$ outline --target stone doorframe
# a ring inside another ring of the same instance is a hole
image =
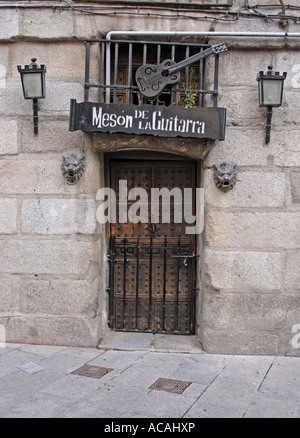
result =
[[[162,159],[183,160],[186,158],[187,160],[191,159],[196,162],[197,182],[197,187],[201,187],[201,173],[202,159],[197,160],[193,157],[189,157],[185,155],[178,155],[161,152],[153,152],[150,150],[141,149],[128,148],[128,150],[121,149],[121,151],[114,150],[113,152],[107,151],[105,153],[101,153],[101,159],[103,174],[104,174],[103,183],[105,187],[109,187],[109,181],[107,181],[109,165],[109,159],[113,156],[118,159],[122,159],[126,158],[130,159],[137,158],[137,156],[141,151],[144,156],[146,153],[149,159],[155,157],[156,160]],[[195,334],[199,336],[200,322],[201,296],[200,278],[201,256],[203,243],[202,242],[202,234],[196,236],[196,252],[198,256],[195,261],[196,267],[196,273],[195,284],[196,288],[195,313]],[[104,296],[105,308],[106,306],[103,324],[102,324],[106,331],[111,329],[108,328],[109,314],[109,280],[110,276],[109,263],[105,263],[106,266],[103,266],[103,272],[104,276],[103,281]],[[105,242],[103,238],[102,252],[103,250],[103,259],[107,261],[107,251],[109,247],[109,227],[106,228],[105,235]]]

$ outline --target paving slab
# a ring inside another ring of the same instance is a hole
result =
[[[192,353],[203,353],[203,351],[198,336],[173,335],[169,334],[136,333],[124,332],[115,332],[111,331],[105,334],[98,347],[100,349],[133,350],[147,350],[165,352]]]
[[[300,402],[295,397],[287,396],[277,396],[265,394],[260,392],[255,394],[245,411],[244,418],[300,418]]]
[[[295,392],[295,386],[299,385],[300,379],[300,375],[299,358],[293,357],[278,357],[274,359],[274,360],[259,389],[259,392],[262,393],[277,397],[285,397],[290,396],[291,398],[295,397],[300,400],[300,391]]]
[[[194,405],[187,414],[187,417],[198,417],[200,416],[211,417],[215,416],[218,411],[221,417],[242,417],[245,413],[247,408],[260,386],[274,359],[273,357],[257,356],[258,357],[234,356],[224,364],[223,368],[210,383],[202,396]]]
[[[14,404],[5,407],[1,411],[1,418],[5,417],[6,418],[65,418],[68,412],[74,404],[74,401],[67,400],[54,395],[39,392],[25,396],[25,393],[23,397],[16,400]]]
[[[89,361],[89,364],[92,365],[102,366],[111,368],[124,370],[132,365],[132,364],[137,362],[148,353],[145,351],[137,351],[117,350],[119,351],[113,350],[108,350],[103,354],[99,354],[96,358]]]
[[[127,350],[131,351],[134,350],[147,350],[151,348],[152,338],[152,333],[141,333],[119,332],[114,332],[112,331],[105,334],[103,338],[99,344],[99,349],[106,349]]]
[[[153,340],[152,349],[155,351],[163,351],[167,352],[169,351],[173,352],[188,353],[198,354],[203,352],[198,336],[193,336],[175,335],[153,334]]]
[[[181,355],[168,353],[163,353],[149,352],[132,364],[132,366],[124,368],[125,369],[109,382],[109,386],[122,386],[124,389],[129,388],[136,388],[145,387],[147,388],[160,377],[169,377],[170,373],[177,368],[184,359]]]
[[[228,363],[228,362],[232,360],[232,356],[208,355],[184,355],[184,360],[174,371],[170,372],[169,376],[173,378],[185,380],[185,379],[190,380],[196,383],[208,385],[220,374]]]

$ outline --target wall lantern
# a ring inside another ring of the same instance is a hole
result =
[[[39,67],[36,63],[36,58],[32,58],[30,64],[25,66],[23,69],[19,66],[17,67],[21,77],[22,86],[23,90],[24,98],[33,100],[33,114],[34,134],[38,134],[38,99],[45,98],[45,78],[46,68],[44,64]]]
[[[258,84],[259,98],[259,103],[260,107],[267,107],[267,116],[266,133],[266,137],[265,142],[269,144],[270,138],[271,127],[272,111],[272,107],[280,107],[282,104],[283,91],[284,81],[286,78],[287,73],[285,72],[281,75],[277,72],[273,71],[273,66],[269,64],[268,69],[266,74],[262,71],[260,71],[257,77]]]

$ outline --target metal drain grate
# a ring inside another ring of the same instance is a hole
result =
[[[70,373],[72,374],[99,379],[110,372],[114,370],[113,369],[92,365],[86,364]]]
[[[163,391],[180,394],[193,382],[172,379],[162,378],[158,378],[154,383],[150,385],[148,389],[153,389]]]

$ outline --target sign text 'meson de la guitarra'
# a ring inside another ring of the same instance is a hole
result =
[[[72,98],[70,112],[70,131],[81,130],[85,132],[96,132],[125,133],[139,135],[145,134],[163,137],[172,137],[203,138],[217,140],[225,140],[225,132],[226,109],[216,107],[187,109],[181,106],[167,106],[143,105],[139,106],[130,104],[100,104],[89,102],[78,103]]]

